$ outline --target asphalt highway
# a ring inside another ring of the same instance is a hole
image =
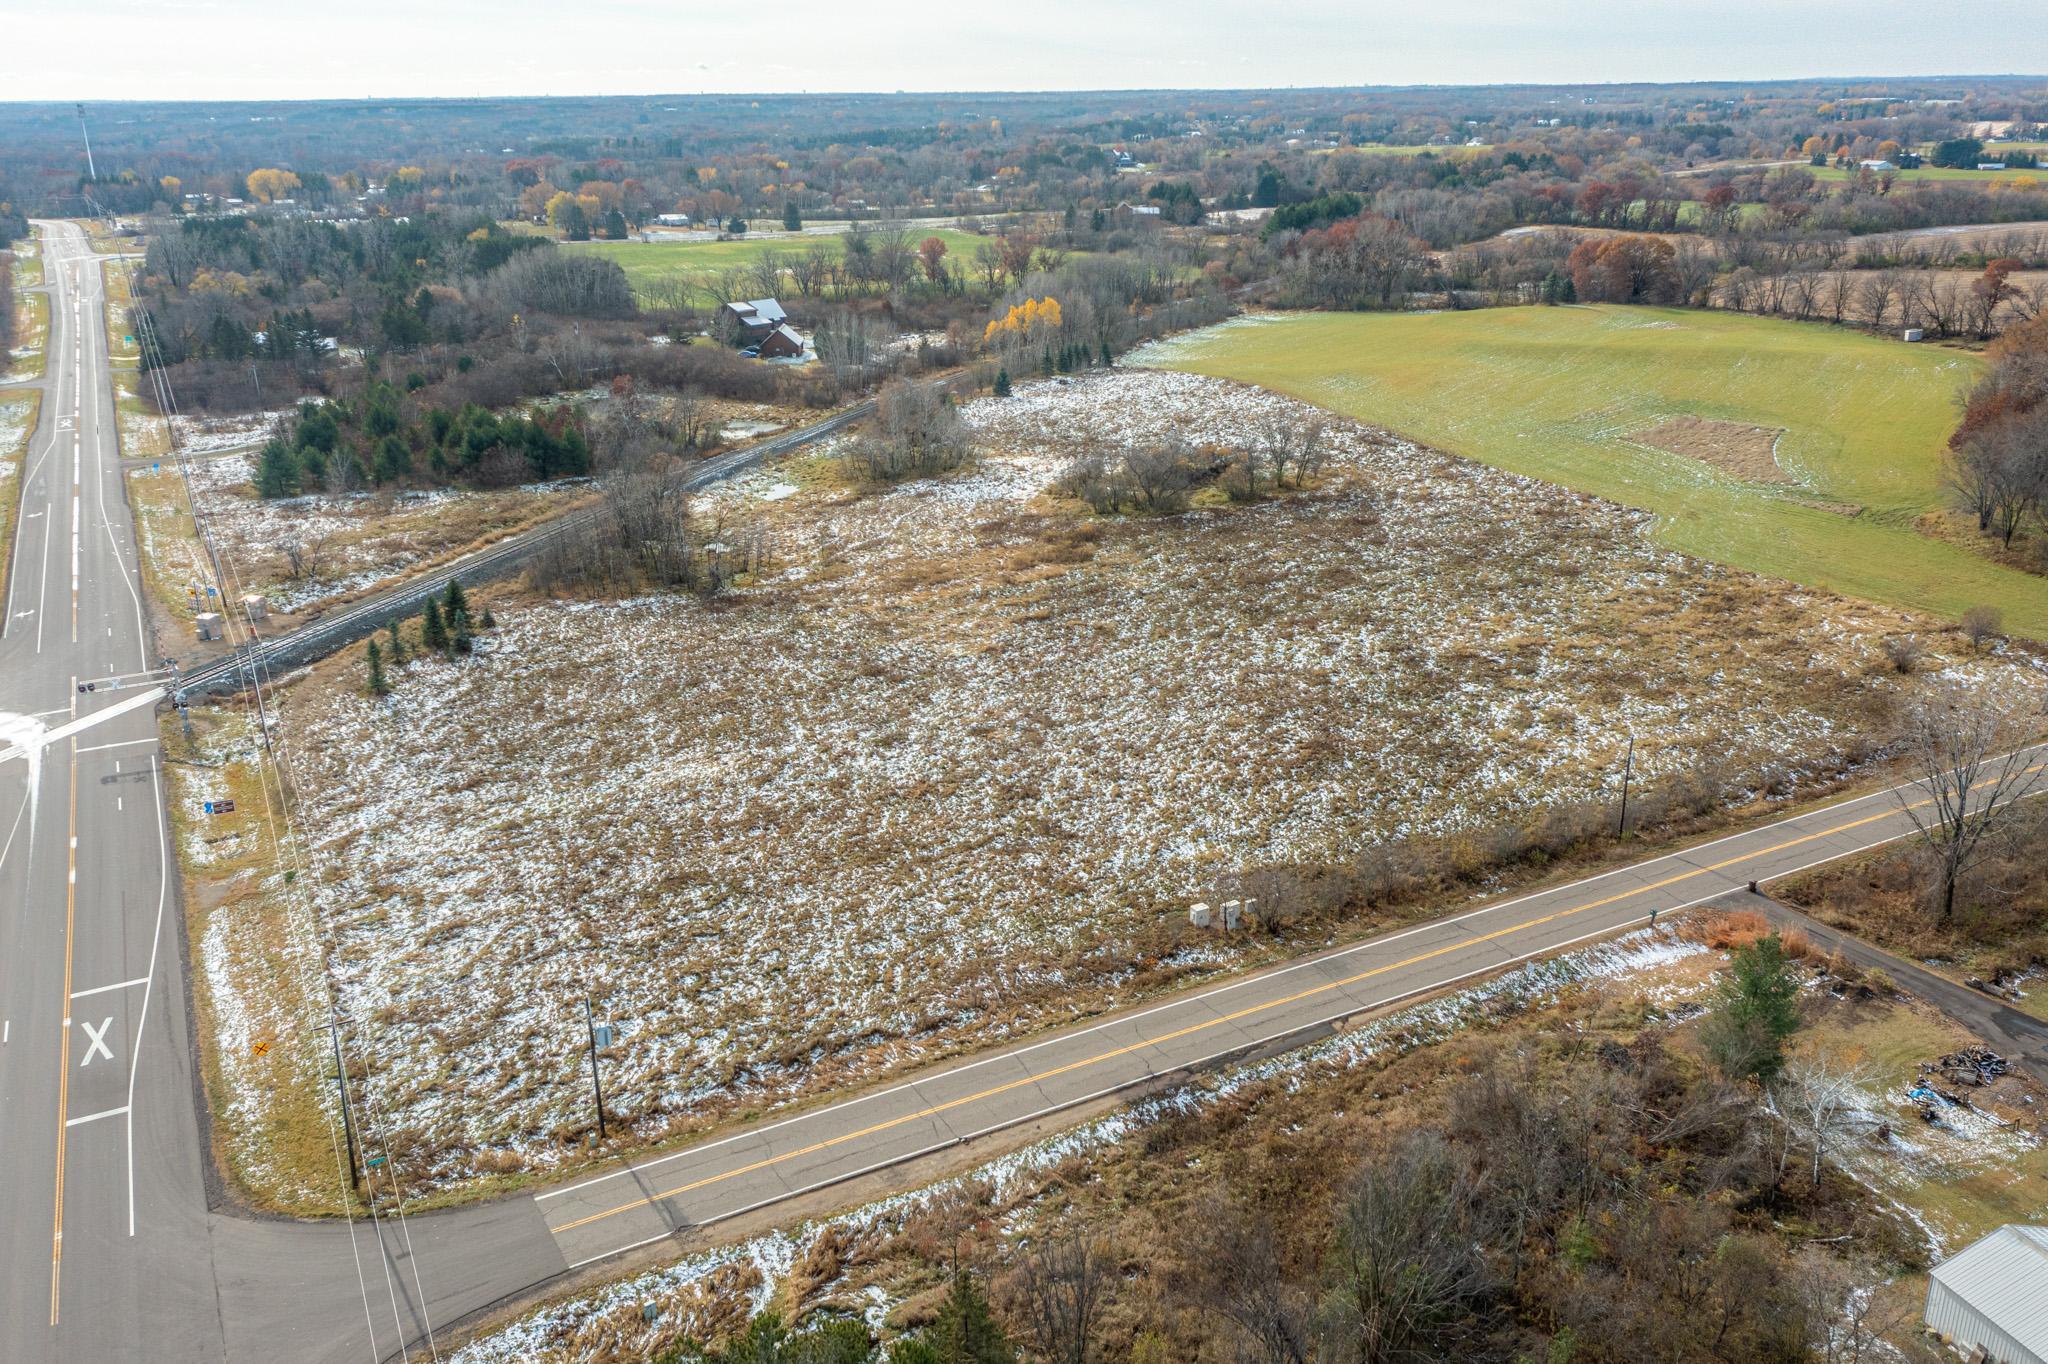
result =
[[[102,317],[100,264],[78,226],[42,224],[50,316],[41,418],[28,448],[0,649],[0,729],[22,754],[0,765],[0,1163],[0,1356],[12,1361],[137,1359],[174,1341],[185,1357],[217,1357],[223,1349],[206,1255],[207,1220],[166,820],[147,672],[152,662],[121,475]],[[47,731],[104,716],[51,743]]]
[[[0,1361],[425,1359],[456,1322],[529,1293],[575,1268],[1095,1100],[1324,1035],[1343,1020],[1909,834],[1910,788],[1858,797],[1541,892],[1505,900],[944,1066],[810,1110],[545,1190],[429,1215],[312,1223],[256,1219],[224,1210],[208,1190],[205,1122],[195,1095],[183,940],[147,671],[152,659],[120,473],[95,259],[75,225],[43,224],[52,318],[43,416],[31,444],[0,650]],[[126,681],[81,694],[79,680]]]

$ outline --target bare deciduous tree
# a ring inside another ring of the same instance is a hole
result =
[[[1472,1303],[1489,1291],[1490,1275],[1472,1223],[1472,1191],[1468,1175],[1439,1134],[1409,1133],[1383,1158],[1363,1170],[1338,1212],[1337,1240],[1329,1259],[1330,1282],[1321,1313],[1322,1358],[1334,1364],[1392,1364],[1459,1357],[1458,1331]]]
[[[2021,718],[1990,698],[1947,687],[1912,707],[1905,749],[1918,781],[1902,790],[1898,798],[1934,868],[1931,895],[1944,926],[1953,916],[1958,883],[2002,825],[2013,804],[2032,793],[2039,784],[2041,759],[2032,751],[2014,747],[2022,733]]]
[[[1025,1318],[1038,1350],[1054,1364],[1087,1364],[1107,1285],[1108,1269],[1102,1249],[1086,1238],[1077,1234],[1055,1238],[1026,1257],[1019,1268],[1017,1283]]]
[[[1273,1226],[1254,1209],[1234,1206],[1218,1200],[1205,1205],[1191,1221],[1198,1242],[1188,1259],[1192,1270],[1186,1288],[1197,1305],[1228,1323],[1240,1364],[1309,1364],[1313,1347],[1313,1301],[1308,1291],[1291,1281],[1280,1262]]]
[[[290,534],[278,542],[278,551],[285,557],[290,577],[296,580],[318,581],[322,576],[326,553],[333,532],[316,528],[304,534]]]
[[[1823,1053],[1799,1056],[1790,1061],[1769,1091],[1768,1100],[1779,1118],[1808,1146],[1811,1186],[1818,1187],[1828,1147],[1837,1139],[1868,1125],[1860,1106],[1874,1073],[1867,1064]],[[1785,1163],[1782,1157],[1777,1168],[1781,1179]]]

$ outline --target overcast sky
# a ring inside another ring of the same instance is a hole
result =
[[[2019,7],[1963,10],[1915,0],[1224,0],[953,0],[190,0],[75,0],[54,9],[42,0],[0,0],[0,99],[316,98],[787,91],[1056,89],[1728,79],[2048,70],[2048,25]]]

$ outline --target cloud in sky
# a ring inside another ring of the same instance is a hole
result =
[[[1351,0],[1137,0],[1035,0],[1029,4],[957,6],[890,0],[772,0],[757,4],[694,0],[89,0],[45,8],[41,38],[26,0],[8,0],[18,45],[1,62],[0,97],[29,99],[306,98],[783,91],[1056,89],[1445,83],[1748,80],[1833,74],[1898,75],[2048,69],[2048,27],[1999,23],[1999,44],[1987,48],[1980,25],[1941,22],[1918,0]]]

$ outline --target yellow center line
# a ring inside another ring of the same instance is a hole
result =
[[[1470,937],[1397,961],[1116,1048],[836,1136],[627,1202],[550,1229],[557,1236],[600,1220],[931,1117],[1069,1073],[1093,1067],[1130,1054],[1340,990],[1372,978],[1603,907],[1741,863],[1874,823],[1901,812],[1889,807],[1871,815],[1800,836],[1481,935]],[[1917,809],[1933,802],[1924,799],[1902,808]],[[2029,773],[2041,771],[2044,764],[2025,769]]]

